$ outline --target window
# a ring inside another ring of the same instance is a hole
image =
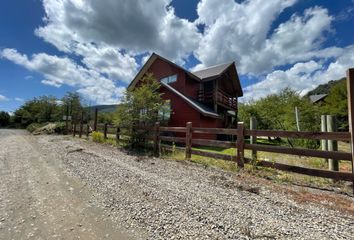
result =
[[[172,83],[177,81],[177,75],[175,74],[176,75],[172,75],[161,79],[161,82],[168,84]]]
[[[169,121],[171,116],[171,104],[170,100],[166,100],[162,106],[158,113],[158,117],[160,121]]]

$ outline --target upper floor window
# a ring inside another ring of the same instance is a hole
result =
[[[177,81],[177,74],[174,75],[173,75],[166,77],[162,78],[161,81],[162,82],[167,84],[172,83]]]

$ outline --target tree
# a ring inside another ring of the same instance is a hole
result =
[[[0,127],[5,127],[9,125],[10,123],[10,117],[9,113],[5,112],[6,111],[1,111],[0,114]]]
[[[123,98],[122,103],[119,107],[117,111],[116,124],[127,126],[130,130],[129,134],[132,138],[132,144],[134,144],[142,138],[141,132],[136,130],[135,125],[143,125],[147,127],[153,127],[154,123],[158,120],[158,113],[162,110],[163,106],[162,94],[159,93],[160,83],[155,79],[151,73],[147,73],[140,81],[138,86],[132,90],[127,90]]]
[[[112,124],[114,123],[115,113],[113,112],[103,112],[98,114],[98,123],[103,123]]]
[[[81,116],[81,112],[84,110],[82,104],[81,105],[82,100],[81,96],[78,93],[74,92],[68,92],[62,99],[62,114],[63,116],[67,114],[67,109],[68,111],[69,116],[71,116],[73,121],[79,121],[79,120]]]
[[[14,122],[19,124],[23,126],[26,126],[32,123],[42,123],[54,121],[59,121],[61,116],[60,111],[61,113],[61,107],[56,97],[51,96],[44,96],[35,98],[24,103],[20,108],[15,111],[14,116]]]
[[[331,87],[331,88],[328,95],[325,100],[325,103],[323,107],[323,114],[328,114],[336,116],[338,123],[338,129],[343,130],[348,130],[348,103],[347,96],[346,81],[340,81]]]
[[[66,115],[67,106],[69,106],[69,114],[76,117],[78,119],[82,111],[81,98],[77,93],[68,93],[60,100],[53,96],[43,96],[35,98],[26,102],[14,112],[13,120],[15,125],[18,125],[22,127],[26,127],[32,123],[40,123],[54,122],[61,121],[63,116]]]
[[[303,98],[296,92],[288,88],[286,88],[279,93],[269,95],[259,100],[246,104],[239,105],[239,116],[240,120],[245,122],[247,128],[248,126],[251,115],[257,119],[257,124],[259,129],[272,130],[281,130],[296,131],[295,108],[296,106],[300,112],[300,125],[302,131],[318,131],[320,124],[320,112],[317,106],[312,105],[307,98]],[[313,141],[296,141],[296,143],[313,148],[317,147],[317,143]]]

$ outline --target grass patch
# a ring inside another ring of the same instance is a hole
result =
[[[341,188],[342,191],[349,192],[351,191],[349,184],[346,182],[338,181],[334,181],[330,179],[309,176],[290,172],[282,171],[276,169],[263,167],[250,164],[246,164],[243,171],[257,177],[265,178],[277,183],[294,184],[304,186],[309,186],[323,188]],[[328,169],[328,164],[326,160],[322,158],[308,157],[301,157],[294,155],[290,155],[266,152],[258,152],[257,156],[259,160],[263,160],[297,166],[319,169]],[[236,163],[229,161],[196,155],[193,154],[190,161],[199,164],[205,168],[209,167],[214,168],[222,169],[226,171],[235,172],[239,171]],[[133,149],[129,144],[129,137],[122,135],[120,136],[120,140],[117,144],[114,134],[108,134],[108,139],[104,139],[104,143],[117,147],[125,148],[126,149],[134,154],[141,155],[152,155],[151,148],[147,149],[143,146]],[[161,148],[161,157],[168,160],[181,161],[185,161],[185,152],[184,148],[172,146],[172,151],[165,148]],[[226,148],[205,146],[192,147],[195,150],[217,153],[232,156],[236,156],[236,148]],[[340,161],[340,171],[351,172],[351,163],[347,161]],[[340,151],[346,151],[350,150],[349,143],[339,142],[338,145]],[[272,143],[265,139],[258,139],[258,144],[268,144],[275,145],[280,143]],[[245,157],[251,158],[251,150],[245,150]],[[283,142],[280,144],[288,144]]]
[[[219,159],[212,158],[201,156],[196,155],[192,155],[190,162],[191,160],[191,162],[199,164],[206,168],[208,167],[212,167],[222,169],[227,171],[236,172],[238,169],[236,163]],[[175,149],[172,151],[173,152],[169,151],[162,150],[162,157],[165,158],[174,160],[179,161],[184,161],[185,159],[185,151],[181,149]]]

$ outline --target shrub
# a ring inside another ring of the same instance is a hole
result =
[[[92,137],[94,142],[103,143],[104,141],[104,137],[103,133],[99,132],[94,132],[96,131],[92,132]]]
[[[66,133],[67,129],[66,128],[66,123],[64,122],[57,122],[54,130],[55,133],[62,134]]]
[[[43,126],[42,124],[37,123],[33,123],[29,125],[28,125],[26,129],[28,131],[31,133],[35,131],[37,129]]]

